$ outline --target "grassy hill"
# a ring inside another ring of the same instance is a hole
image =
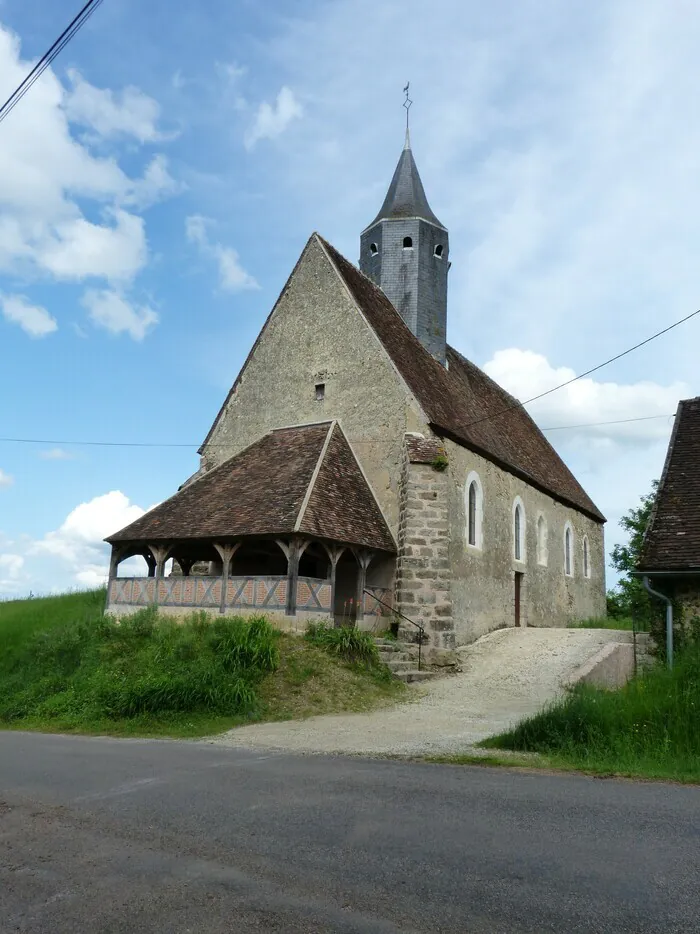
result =
[[[365,636],[363,663],[336,657],[307,640],[277,632],[263,617],[246,620],[237,617],[209,618],[200,612],[179,623],[147,609],[118,623],[103,616],[104,590],[39,599],[0,602],[0,728],[138,735],[201,736],[219,732],[241,723],[303,717],[321,713],[371,709],[400,697],[405,687],[391,678]]]

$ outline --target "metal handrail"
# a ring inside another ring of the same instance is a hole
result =
[[[425,628],[419,623],[409,618],[390,605],[383,601],[373,593],[365,588],[364,593],[369,595],[381,605],[390,610],[395,615],[403,619],[418,628],[419,632],[418,645],[418,671],[421,671],[421,654],[423,638],[425,633]]]

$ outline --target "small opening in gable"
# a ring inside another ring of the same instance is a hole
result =
[[[325,397],[325,383],[319,383],[315,385],[315,397],[316,401],[322,401]]]
[[[412,243],[412,238],[407,236],[403,238],[403,247],[404,249],[408,249],[412,248],[413,244]]]
[[[443,244],[439,244],[435,246],[434,255],[438,258],[442,258],[443,254]]]
[[[378,252],[378,248],[376,243],[371,243],[370,246],[370,253],[375,256]]]

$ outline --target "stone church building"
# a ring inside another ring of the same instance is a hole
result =
[[[199,451],[201,468],[169,499],[107,540],[112,546],[107,611],[121,615],[150,603],[177,614],[200,608],[227,613],[264,612],[286,629],[304,629],[310,619],[333,617],[370,628],[385,628],[388,606],[425,627],[433,650],[450,649],[497,627],[563,625],[571,619],[605,615],[603,516],[520,404],[446,341],[449,232],[428,205],[408,137],[381,210],[361,235],[359,270],[316,233],[310,237]],[[148,577],[119,577],[119,563],[140,554],[149,566]],[[165,564],[171,558],[177,571],[166,576]]]

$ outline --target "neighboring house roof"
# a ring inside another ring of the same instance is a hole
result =
[[[444,229],[444,227],[430,208],[418,170],[410,146],[409,134],[407,130],[405,145],[391,181],[386,197],[378,214],[366,229],[370,228],[382,220],[400,218],[420,218]]]
[[[145,541],[150,542],[219,538],[224,540],[253,535],[285,535],[299,533],[343,543],[394,552],[396,546],[377,502],[339,425],[335,421],[274,430],[218,467],[211,470],[125,528],[106,539],[110,543]]]
[[[679,402],[664,468],[642,547],[638,569],[644,571],[700,570],[700,396]]]
[[[475,451],[566,505],[572,506],[600,522],[606,520],[521,404],[481,370],[452,348],[447,346],[447,368],[435,360],[410,330],[383,291],[324,240],[319,238],[360,309],[388,353],[400,374],[423,409],[431,425],[436,431]]]

